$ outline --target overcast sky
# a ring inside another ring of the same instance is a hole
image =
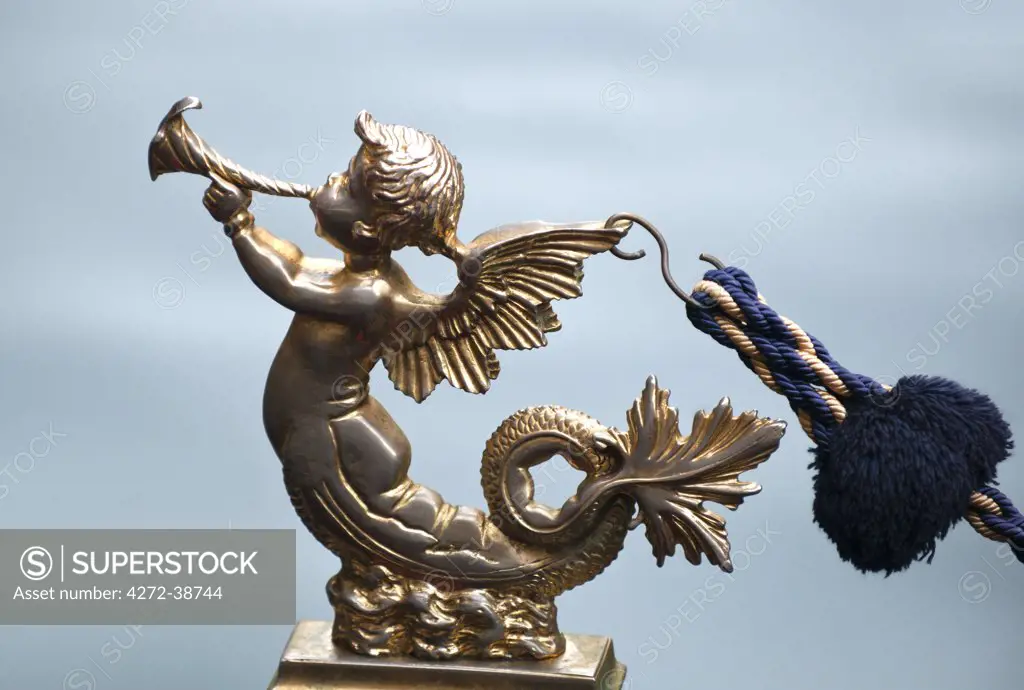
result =
[[[890,382],[904,373],[943,374],[990,393],[1015,428],[1024,428],[1024,376],[1020,368],[1024,284],[1021,176],[1024,94],[1024,5],[1007,0],[820,3],[797,1],[610,2],[329,1],[113,0],[95,3],[4,3],[0,10],[0,48],[7,74],[0,130],[6,162],[0,169],[7,262],[2,275],[0,466],[6,466],[43,432],[63,434],[26,472],[10,467],[0,505],[0,527],[273,527],[299,530],[298,616],[329,619],[324,584],[338,563],[303,531],[287,500],[259,415],[264,378],[290,317],[251,285],[201,204],[203,180],[179,175],[149,181],[145,149],[162,115],[180,96],[198,95],[205,105],[187,120],[217,150],[258,171],[315,185],[346,165],[357,144],[351,126],[358,110],[437,134],[464,164],[467,192],[460,236],[466,239],[516,219],[580,220],[631,210],[649,217],[670,238],[675,276],[687,287],[705,270],[694,257],[704,250],[747,268],[772,306],[820,338],[846,367]],[[607,574],[559,600],[563,630],[612,636],[635,690],[684,687],[942,689],[1020,684],[1024,567],[963,524],[941,545],[933,563],[887,579],[854,572],[812,522],[808,445],[785,401],[763,387],[735,356],[689,326],[682,305],[661,281],[656,258],[629,264],[607,255],[588,260],[583,299],[555,306],[565,326],[542,351],[501,355],[503,373],[486,398],[472,398],[445,385],[419,407],[376,372],[372,390],[403,427],[415,447],[413,476],[456,502],[480,506],[479,461],[485,440],[505,417],[525,405],[561,403],[618,426],[650,373],[669,389],[683,419],[729,395],[735,405],[791,422],[780,452],[752,475],[765,489],[728,517],[737,568],[732,576],[676,558],[658,570],[639,530]],[[75,669],[90,669],[94,690],[266,687],[291,628],[144,628],[130,639],[121,627],[21,628],[0,628],[0,687],[57,690]],[[318,256],[334,252],[314,235],[306,204],[275,198],[260,205],[260,223]],[[452,276],[446,260],[403,251],[400,260],[426,289]],[[1024,462],[1011,458],[1001,471],[1002,489],[1024,503]],[[114,638],[129,648],[113,666],[98,651]],[[550,470],[551,491],[569,491],[569,471]],[[623,247],[656,249],[639,231]]]

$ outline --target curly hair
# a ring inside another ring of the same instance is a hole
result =
[[[406,126],[378,123],[367,111],[361,111],[355,121],[355,132],[363,143],[350,164],[349,175],[359,182],[368,195],[374,209],[368,230],[379,237],[384,244],[393,250],[414,244],[425,251],[451,253],[463,200],[464,186],[461,165],[440,141],[433,136]]]

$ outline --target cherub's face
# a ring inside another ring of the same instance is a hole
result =
[[[316,219],[316,233],[349,255],[379,256],[410,246],[418,247],[425,255],[442,254],[456,262],[462,244],[439,226],[440,219],[435,208],[438,201],[436,189],[427,194],[408,179],[412,172],[384,168],[384,172],[375,167],[370,176],[366,167],[374,165],[374,158],[362,148],[352,159],[346,172],[332,174],[325,184],[316,190],[310,203]],[[387,177],[383,199],[376,199],[366,180]],[[461,204],[459,197],[453,215],[457,219]],[[410,186],[402,191],[402,184]]]
[[[316,233],[344,252],[363,255],[379,253],[383,248],[378,238],[370,233],[360,232],[360,228],[366,228],[369,222],[370,208],[357,184],[353,184],[354,177],[347,172],[332,174],[325,184],[318,188],[310,202],[316,221]]]

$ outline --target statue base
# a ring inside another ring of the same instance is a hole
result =
[[[615,659],[611,638],[566,634],[566,653],[559,658],[545,661],[484,661],[476,660],[430,661],[408,658],[377,658],[362,656],[334,647],[331,638],[332,623],[323,621],[300,621],[296,626],[282,656],[276,675],[268,690],[407,690],[426,687],[441,690],[621,690],[627,669]]]

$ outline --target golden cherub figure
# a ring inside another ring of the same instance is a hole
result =
[[[361,145],[346,169],[314,188],[261,177],[218,155],[189,128],[181,114],[199,101],[185,98],[168,112],[150,148],[150,174],[184,170],[212,178],[203,203],[229,234],[243,268],[258,288],[295,315],[270,369],[263,404],[264,426],[282,466],[289,497],[307,529],[343,562],[327,587],[334,612],[333,641],[338,645],[364,655],[410,655],[425,658],[553,658],[566,648],[556,622],[555,596],[596,576],[617,557],[629,529],[644,524],[659,565],[679,547],[690,562],[698,564],[703,556],[726,571],[732,569],[724,520],[703,506],[708,499],[733,509],[761,487],[737,478],[776,450],[785,425],[747,412],[734,416],[727,398],[709,413],[697,412],[689,437],[681,434],[667,394],[651,377],[628,413],[625,432],[603,425],[585,414],[556,406],[527,407],[505,420],[486,442],[482,463],[482,484],[490,513],[446,503],[438,493],[410,479],[411,444],[386,410],[369,394],[371,369],[382,360],[395,387],[420,402],[443,380],[469,393],[485,393],[500,371],[496,350],[540,348],[560,325],[551,301],[581,296],[582,262],[617,245],[631,225],[617,222],[519,223],[494,228],[465,245],[456,234],[464,193],[461,165],[437,138],[405,126],[381,124],[362,111],[354,123]],[[254,223],[250,190],[309,199],[318,235],[341,251],[340,259],[315,259]],[[407,245],[448,257],[458,266],[459,286],[445,296],[416,287],[391,254]],[[587,474],[576,494],[556,509],[535,501],[530,469],[556,455]]]

